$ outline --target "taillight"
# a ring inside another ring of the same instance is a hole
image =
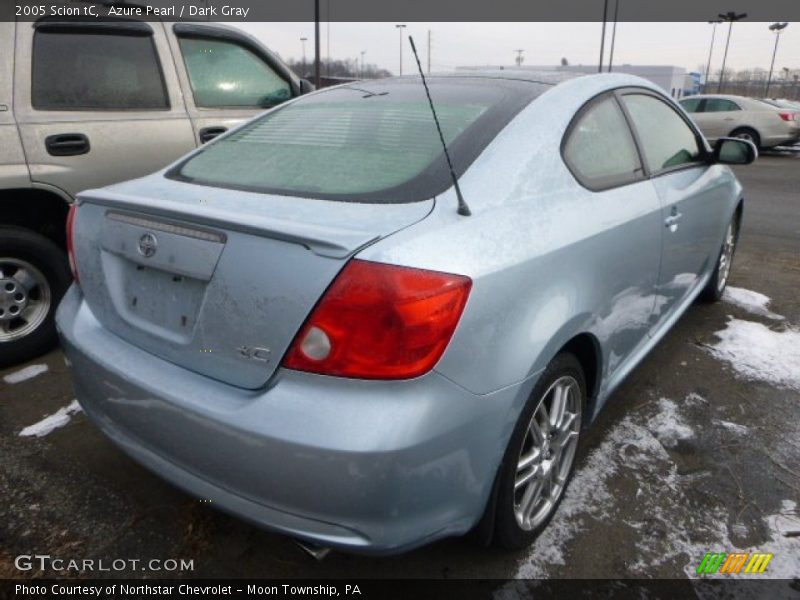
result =
[[[402,379],[416,377],[431,370],[447,347],[465,306],[472,283],[469,277],[383,264],[354,259],[346,266],[326,292],[296,337],[284,358],[283,365],[287,368],[335,376],[369,379]]]
[[[782,120],[789,122],[798,120],[797,119],[797,117],[798,113],[790,112],[779,112],[779,116],[780,116]]]
[[[66,239],[69,264],[71,270],[75,281],[79,283],[79,276],[74,251],[73,230],[75,215],[78,207],[76,203],[72,203],[70,206],[67,217],[66,226]]]

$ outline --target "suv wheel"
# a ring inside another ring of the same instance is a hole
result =
[[[41,235],[25,229],[13,227],[1,227],[0,232],[0,367],[10,366],[37,356],[51,349],[57,342],[54,317],[58,303],[70,284],[71,276],[65,255],[53,242]]]

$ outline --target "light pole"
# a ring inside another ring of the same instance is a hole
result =
[[[315,0],[315,80],[314,82],[317,89],[321,88],[321,61],[320,56],[321,52],[320,45],[320,0]]]
[[[363,50],[360,53],[361,57],[360,78],[364,80],[364,56],[366,52],[367,51]]]
[[[518,54],[517,55],[515,59],[515,62],[518,67],[521,66],[524,61],[523,52],[524,54],[524,49],[518,49],[514,51]]]
[[[721,13],[717,16],[724,21],[729,22],[729,27],[720,77],[718,88],[718,93],[721,93],[724,79],[727,56],[731,35],[733,22],[747,18],[747,13],[740,13],[738,14],[732,11],[725,13]]]
[[[330,54],[330,0],[327,0],[326,12],[327,16],[326,29],[326,75],[330,78],[330,63],[331,59]]]
[[[400,50],[399,57],[399,75],[402,76],[403,70],[403,63],[402,59],[403,55],[403,29],[406,28],[406,24],[397,24],[394,26],[398,29],[399,35],[399,40],[400,44],[399,49]]]
[[[718,19],[716,20],[708,21],[709,24],[712,24],[712,35],[707,64],[705,75],[705,82],[703,91],[707,93],[710,76],[710,68],[715,38],[716,27],[723,21]]]
[[[614,23],[613,23],[611,44],[610,49],[608,72],[612,72],[612,68],[613,62],[615,45],[616,33],[618,18],[619,0],[615,0]]]
[[[608,0],[604,0],[603,21],[601,36],[600,56],[598,66],[598,73],[601,73],[603,68],[604,53],[604,49],[606,33],[606,28],[608,5]]]
[[[306,42],[308,38],[306,37],[301,37],[300,39],[302,46],[302,53],[303,77],[307,76],[306,75]]]
[[[765,97],[769,97],[769,91],[776,57],[780,35],[784,29],[788,26],[788,22],[780,23],[776,22],[769,26],[770,30],[776,33],[774,49],[770,68],[765,91]]]

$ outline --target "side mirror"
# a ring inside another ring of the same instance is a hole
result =
[[[744,165],[753,163],[758,156],[758,150],[752,142],[747,140],[736,138],[719,138],[715,144],[713,152],[713,157],[715,162],[723,164],[738,165]]]
[[[315,86],[311,82],[306,79],[300,79],[299,83],[300,85],[300,91],[301,95],[314,91],[316,90]]]

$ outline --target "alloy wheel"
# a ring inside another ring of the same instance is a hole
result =
[[[718,291],[722,291],[726,284],[730,272],[733,255],[735,247],[735,235],[734,224],[732,221],[728,227],[719,260],[717,281]]]
[[[581,395],[579,383],[573,376],[565,375],[556,380],[542,396],[528,426],[518,460],[514,485],[514,514],[519,527],[527,531],[534,529],[544,522],[555,507],[565,487],[575,456],[581,423]]]

